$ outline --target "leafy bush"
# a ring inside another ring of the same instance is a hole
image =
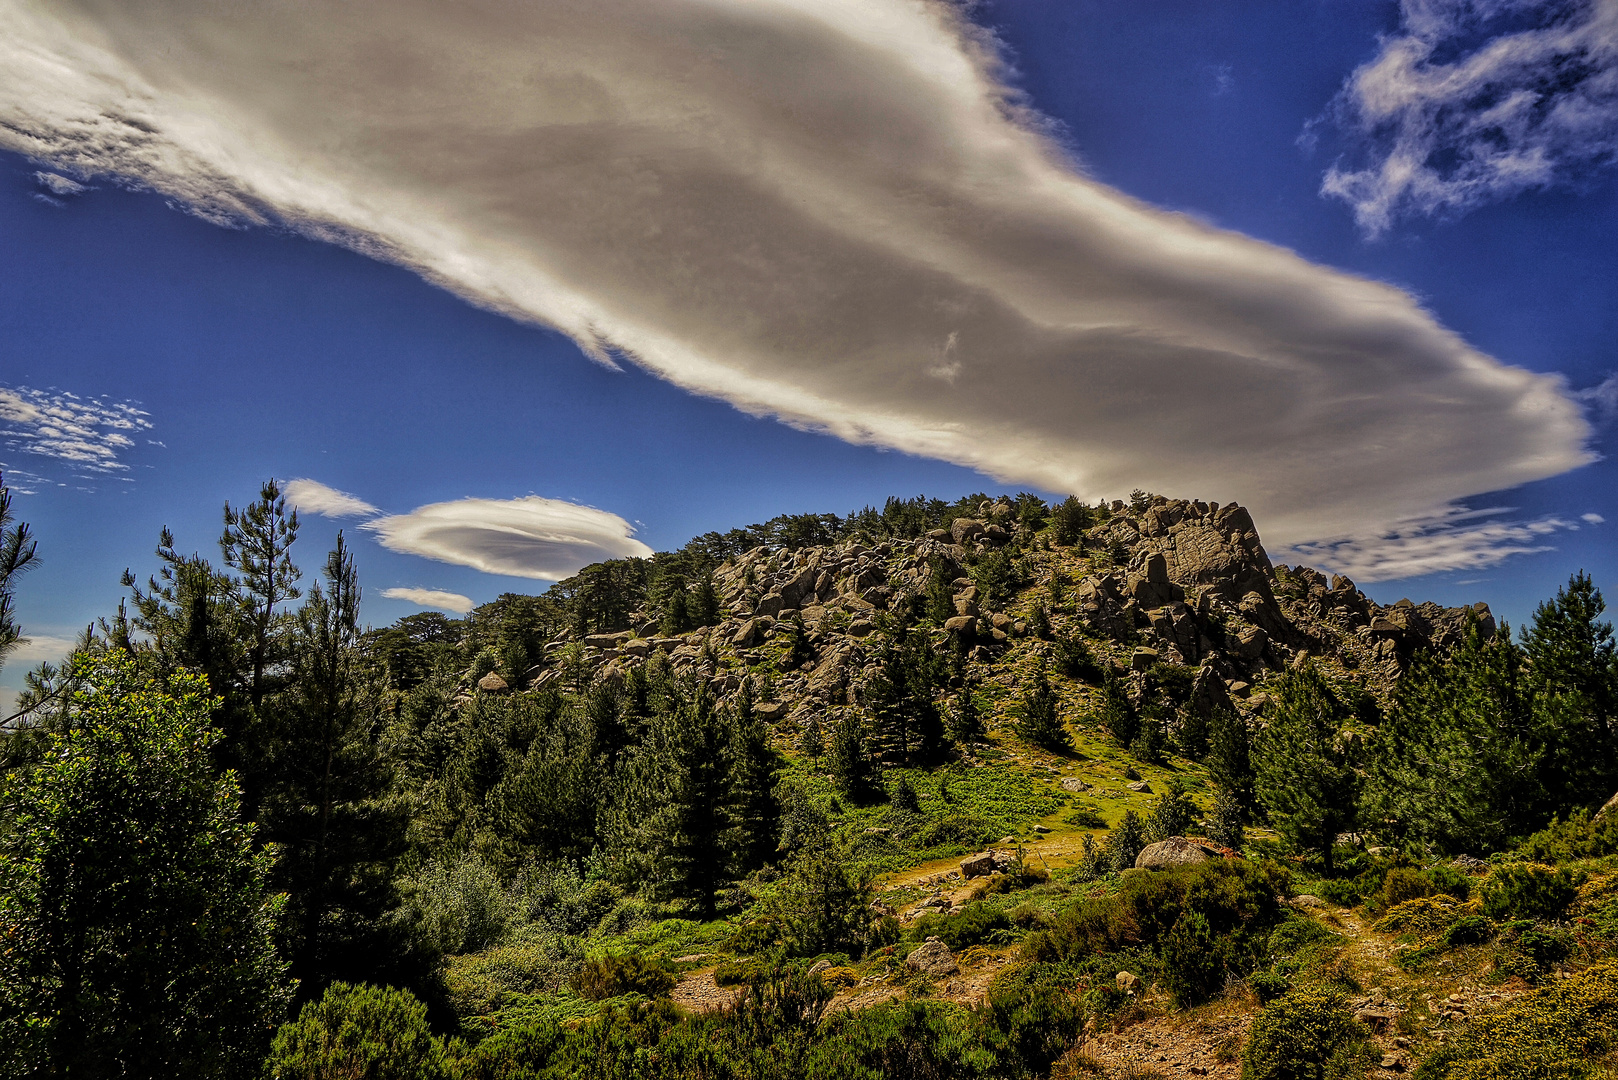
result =
[[[270,1080],[447,1080],[449,1075],[443,1046],[428,1028],[425,1006],[408,992],[392,988],[334,983],[319,1000],[306,1004],[295,1020],[279,1028],[264,1069]]]
[[[1497,867],[1483,886],[1482,904],[1484,913],[1495,919],[1518,918],[1553,920],[1560,917],[1577,896],[1579,887],[1586,877],[1565,867],[1558,869],[1543,865],[1523,863]]]
[[[1446,928],[1441,938],[1443,945],[1451,947],[1484,943],[1494,936],[1494,927],[1492,921],[1481,915],[1468,915],[1458,919]]]
[[[1469,876],[1449,865],[1440,864],[1427,868],[1426,873],[1431,880],[1436,893],[1451,896],[1462,901],[1470,898],[1473,882]]]
[[[1162,966],[1162,980],[1182,1004],[1201,1000],[1221,987],[1229,975],[1241,976],[1256,967],[1265,955],[1265,943],[1283,915],[1276,893],[1286,888],[1285,872],[1276,866],[1224,860],[1169,871],[1126,877],[1114,895],[1085,898],[1054,917],[1050,931],[1032,935],[1024,954],[1031,959],[1049,958],[1076,962],[1092,956],[1141,947],[1151,950]]]
[[[1383,878],[1380,888],[1366,900],[1366,908],[1372,915],[1379,915],[1406,901],[1432,896],[1438,891],[1428,874],[1418,869],[1407,867],[1396,867],[1389,870]]]
[[[1093,806],[1085,804],[1079,804],[1063,817],[1064,823],[1083,829],[1106,829],[1106,823],[1098,809]]]
[[[933,820],[919,830],[913,838],[914,845],[922,849],[936,848],[948,844],[958,844],[964,849],[978,849],[996,838],[993,829],[987,821],[978,816],[966,814],[952,814]]]
[[[1291,982],[1286,976],[1271,969],[1251,973],[1246,980],[1247,986],[1262,1003],[1267,1003],[1287,993],[1291,988]]]
[[[1380,932],[1407,936],[1412,939],[1430,941],[1443,935],[1451,925],[1465,918],[1478,915],[1480,907],[1477,901],[1462,902],[1446,896],[1427,896],[1398,903],[1373,925]]]
[[[1014,939],[1016,931],[1005,912],[982,902],[968,904],[962,911],[951,915],[928,914],[916,919],[910,926],[907,934],[912,940],[921,941],[930,936],[936,936],[956,953],[970,946],[984,944],[1001,944]]]
[[[1351,1015],[1339,994],[1321,988],[1299,988],[1270,1001],[1253,1023],[1242,1059],[1242,1080],[1324,1080],[1364,1075],[1367,1032]]]
[[[569,981],[570,987],[582,997],[592,1001],[599,1001],[629,993],[638,993],[649,998],[661,997],[674,988],[676,978],[662,963],[636,954],[606,954],[585,961],[581,968]]]
[[[1317,942],[1337,939],[1339,936],[1317,921],[1300,917],[1293,917],[1285,920],[1272,932],[1267,943],[1270,954],[1276,957],[1291,957]]]
[[[497,943],[505,934],[515,914],[513,904],[493,869],[475,852],[469,852],[451,861],[431,861],[405,888],[406,900],[399,914],[408,923],[420,947],[430,956],[454,955],[477,952]]]
[[[1545,828],[1529,837],[1517,850],[1518,855],[1532,862],[1553,864],[1588,858],[1596,858],[1618,853],[1618,814],[1609,813],[1592,820],[1587,809],[1576,810],[1565,822],[1554,818]]]
[[[1608,962],[1529,993],[1494,1012],[1473,1018],[1450,1044],[1431,1054],[1415,1074],[1417,1080],[1560,1080],[1590,1076],[1592,1061],[1618,1047],[1618,967]]]
[[[537,934],[513,944],[450,958],[444,968],[443,981],[448,1000],[459,1016],[488,1015],[507,1004],[512,995],[531,995],[555,988],[578,960],[576,945],[553,935]]]

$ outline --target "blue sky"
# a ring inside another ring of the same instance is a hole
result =
[[[1485,600],[1515,622],[1580,566],[1614,589],[1615,468],[1609,460],[1618,331],[1618,115],[1613,4],[1307,4],[988,2],[964,25],[939,7],[871,4],[603,4],[605,24],[545,24],[547,6],[484,2],[447,28],[428,5],[401,4],[387,49],[335,6],[307,41],[274,20],[136,3],[30,14],[0,106],[8,152],[0,154],[0,461],[41,544],[42,566],[22,584],[18,615],[37,643],[0,673],[1,686],[119,599],[119,572],[149,573],[158,529],[171,526],[182,549],[214,552],[222,502],[249,500],[264,477],[308,478],[370,506],[351,515],[307,484],[300,563],[313,570],[339,527],[357,538],[367,621],[380,625],[419,608],[384,589],[435,589],[482,603],[505,591],[538,591],[590,554],[628,554],[791,511],[846,511],[893,494],[1012,490],[1122,497],[1132,487],[1252,505],[1274,555],[1350,572],[1378,599]],[[1522,116],[1476,121],[1571,52],[1592,74]],[[62,64],[43,75],[28,58],[54,50]],[[52,436],[59,411],[83,430]]]

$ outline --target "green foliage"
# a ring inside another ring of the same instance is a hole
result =
[[[1339,995],[1327,989],[1308,987],[1294,990],[1268,1003],[1253,1024],[1242,1057],[1242,1080],[1341,1080],[1363,1076],[1368,1063],[1365,1049],[1368,1033],[1353,1017]]]
[[[1080,541],[1084,531],[1090,524],[1090,513],[1088,507],[1074,496],[1069,496],[1056,507],[1051,516],[1054,529],[1054,541],[1061,546],[1068,546]]]
[[[1493,919],[1520,918],[1551,920],[1559,919],[1576,897],[1585,876],[1566,867],[1558,868],[1526,863],[1514,863],[1496,867],[1482,887],[1482,910]]]
[[[1244,721],[1230,709],[1218,709],[1209,717],[1209,748],[1205,763],[1210,779],[1219,790],[1223,791],[1248,822],[1252,821],[1258,805],[1255,790],[1256,778],[1251,760],[1251,739]]]
[[[1130,744],[1130,751],[1137,760],[1147,764],[1160,765],[1164,762],[1167,743],[1161,721],[1149,715],[1140,721],[1138,733]]]
[[[636,954],[607,954],[587,959],[569,981],[569,986],[582,997],[594,1002],[630,993],[637,993],[649,998],[660,997],[672,990],[676,982],[674,975],[661,963]]]
[[[1148,842],[1154,842],[1173,836],[1183,835],[1197,817],[1197,809],[1187,792],[1183,781],[1177,776],[1172,776],[1169,780],[1165,791],[1159,798],[1145,824],[1145,836]]]
[[[1347,710],[1314,664],[1307,664],[1300,670],[1288,673],[1278,684],[1269,724],[1254,746],[1257,763],[1256,794],[1279,833],[1296,849],[1318,853],[1330,873],[1336,835],[1354,825],[1358,779],[1350,749],[1340,735]]]
[[[879,767],[871,752],[864,721],[856,714],[845,717],[836,729],[833,735],[828,762],[833,781],[844,796],[856,802],[864,802],[872,799],[878,789]]]
[[[1060,635],[1056,640],[1055,655],[1055,664],[1057,672],[1074,679],[1088,683],[1095,683],[1103,680],[1103,672],[1085,639],[1076,633]]]
[[[1130,746],[1139,733],[1140,727],[1139,717],[1125,690],[1121,680],[1109,669],[1105,674],[1103,685],[1103,700],[1098,719],[1103,729],[1121,746]]]
[[[1234,796],[1225,787],[1216,787],[1214,794],[1208,826],[1208,836],[1213,843],[1240,852],[1245,845],[1244,810]]]
[[[1004,910],[982,902],[975,902],[952,914],[926,914],[915,920],[908,929],[907,936],[912,940],[921,941],[931,936],[937,937],[957,953],[971,946],[986,944],[1003,944],[1019,936]]]
[[[407,991],[373,986],[335,983],[317,1000],[304,1005],[296,1020],[280,1027],[264,1069],[269,1080],[448,1080],[450,1075],[444,1048],[428,1027],[425,1006]]]
[[[1042,662],[1023,697],[1017,728],[1019,736],[1030,744],[1054,751],[1067,750],[1071,745],[1067,730],[1059,712],[1057,699]]]
[[[111,652],[97,659],[81,655],[73,663],[81,687],[73,696],[67,730],[53,736],[41,762],[0,777],[0,965],[0,1058],[8,1074],[250,1076],[288,999],[284,967],[275,955],[271,936],[281,902],[265,894],[270,856],[255,849],[253,827],[243,821],[235,777],[214,775],[211,750],[219,737],[207,721],[210,702],[203,679],[177,673],[165,687],[140,678],[128,656]]]
[[[1452,1040],[1429,1056],[1415,1074],[1417,1080],[1576,1080],[1597,1075],[1593,1065],[1618,1045],[1618,967],[1606,962],[1534,991],[1493,1012],[1471,1019]]]
[[[951,741],[959,747],[968,747],[984,741],[989,733],[974,695],[974,688],[966,683],[955,695],[951,701],[946,717],[946,731]]]
[[[1565,820],[1555,817],[1541,830],[1533,834],[1516,849],[1516,854],[1528,861],[1552,864],[1580,859],[1597,858],[1618,853],[1618,813],[1606,813],[1593,818],[1587,808],[1578,808]]]
[[[765,916],[775,926],[775,933],[790,956],[813,956],[840,951],[855,957],[863,954],[874,932],[876,917],[870,906],[873,896],[870,876],[853,868],[838,852],[822,842],[807,845],[787,862],[785,877],[765,906]]]
[[[1287,884],[1278,869],[1239,861],[1217,861],[1179,869],[1125,877],[1115,894],[1085,898],[1057,915],[1050,930],[1031,936],[1024,952],[1029,959],[1076,961],[1138,947],[1150,949],[1162,965],[1164,982],[1182,1005],[1202,1000],[1221,989],[1227,976],[1243,977],[1263,960],[1271,930],[1282,920],[1282,908],[1275,894]]]
[[[1121,871],[1133,867],[1136,859],[1148,842],[1145,827],[1134,810],[1127,810],[1108,838],[1107,849],[1113,871]]]
[[[11,491],[3,484],[3,475],[0,475],[0,663],[20,643],[21,632],[14,619],[15,579],[21,576],[35,562],[37,547],[28,524],[19,522],[14,524],[15,516],[11,506]]]

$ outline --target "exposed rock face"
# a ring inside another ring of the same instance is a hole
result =
[[[1119,971],[1115,977],[1115,985],[1120,992],[1134,996],[1141,984],[1139,977],[1128,971]]]
[[[955,973],[958,969],[958,965],[948,946],[935,937],[928,937],[923,944],[908,954],[905,962],[908,967],[930,976],[939,977]]]
[[[1147,846],[1136,859],[1136,869],[1159,870],[1204,862],[1220,854],[1216,849],[1190,840],[1182,836],[1174,836]]]
[[[996,871],[996,861],[992,852],[985,852],[969,856],[960,862],[961,877],[968,879],[983,876],[988,876]]]
[[[478,680],[477,686],[483,691],[496,693],[508,690],[508,684],[501,676],[494,672],[490,672]]]

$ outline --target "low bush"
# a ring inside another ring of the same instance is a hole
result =
[[[1261,1003],[1267,1003],[1289,992],[1291,988],[1291,982],[1286,976],[1277,971],[1271,969],[1251,973],[1246,980],[1246,984]]]
[[[1428,874],[1418,869],[1407,867],[1394,867],[1386,873],[1379,888],[1365,900],[1365,907],[1371,915],[1380,915],[1406,901],[1432,896],[1439,891]]]
[[[582,997],[592,1001],[599,1001],[629,993],[638,993],[649,998],[661,997],[672,990],[676,981],[674,975],[660,962],[635,954],[606,954],[587,960],[569,981],[569,986]]]
[[[1116,894],[1084,899],[1054,917],[1049,931],[1032,936],[1024,955],[1075,962],[1131,948],[1147,948],[1162,965],[1162,980],[1181,1005],[1203,1000],[1223,986],[1228,976],[1241,977],[1261,964],[1269,935],[1283,917],[1277,893],[1287,889],[1287,874],[1279,866],[1222,859],[1182,869],[1126,876]]]
[[[1321,988],[1301,988],[1286,993],[1267,1004],[1252,1025],[1242,1057],[1242,1080],[1343,1080],[1364,1075],[1368,1061],[1366,1029],[1353,1018],[1340,995]]]
[[[962,911],[950,915],[926,914],[917,919],[908,927],[907,936],[912,940],[923,941],[930,936],[936,936],[955,953],[974,945],[991,944],[1003,944],[1016,938],[1018,932],[1004,910],[979,902],[967,905]]]
[[[1067,824],[1084,829],[1103,829],[1107,827],[1106,821],[1097,808],[1090,805],[1078,804],[1061,819]]]
[[[1618,1047],[1618,967],[1609,962],[1531,992],[1492,1013],[1472,1018],[1449,1044],[1430,1054],[1415,1074],[1416,1080],[1571,1080],[1594,1075],[1593,1062]]]
[[[1531,862],[1551,864],[1618,854],[1618,814],[1609,813],[1593,819],[1587,810],[1579,809],[1565,821],[1554,819],[1546,828],[1534,834],[1517,849],[1517,854]]]
[[[911,841],[920,849],[930,849],[958,843],[965,850],[979,849],[996,838],[991,824],[979,816],[967,814],[952,814],[931,821],[918,830]]]
[[[1528,863],[1518,863],[1497,867],[1482,888],[1482,905],[1484,913],[1495,919],[1519,918],[1553,920],[1560,918],[1575,899],[1587,876],[1564,867],[1560,868]]]
[[[449,1074],[444,1047],[428,1028],[425,1005],[405,990],[335,982],[319,999],[304,1005],[296,1020],[282,1026],[275,1036],[264,1073],[271,1080],[448,1080]]]

